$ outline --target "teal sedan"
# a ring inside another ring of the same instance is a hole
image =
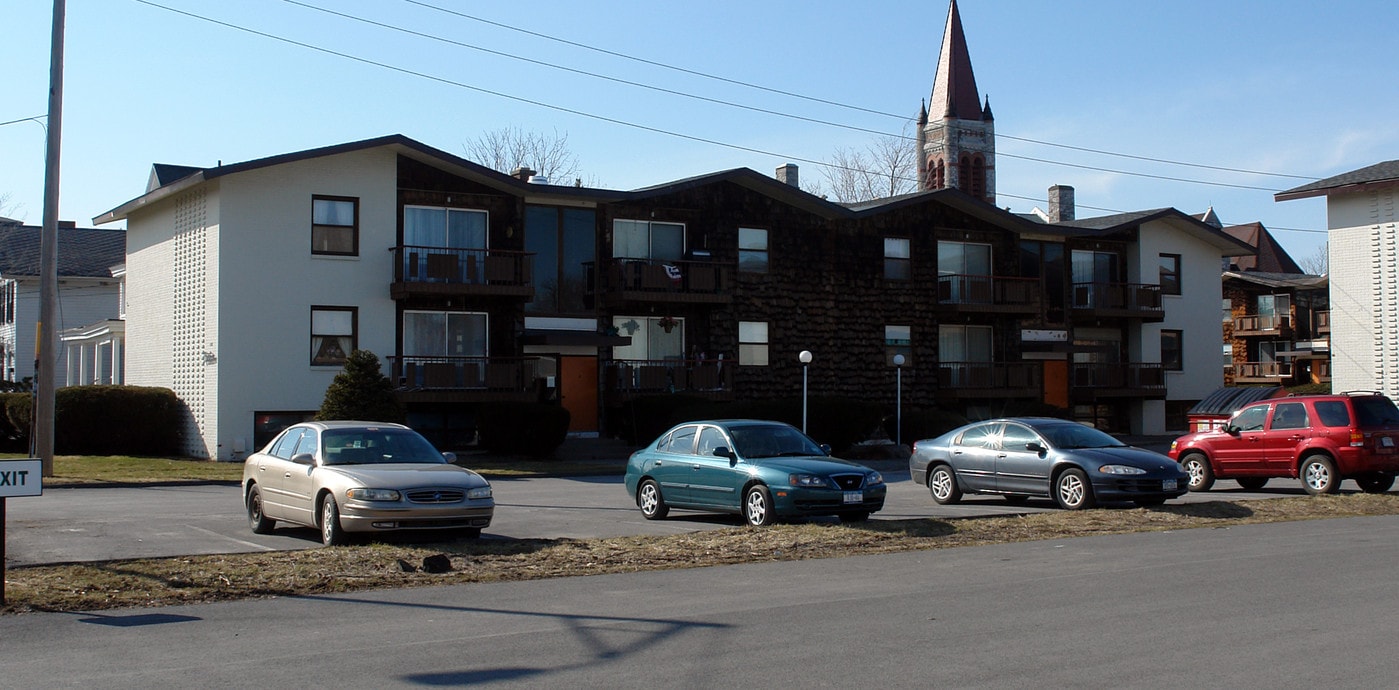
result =
[[[860,522],[883,507],[887,488],[881,475],[868,467],[829,456],[829,447],[821,446],[792,426],[777,422],[753,420],[688,421],[665,432],[656,441],[630,455],[625,476],[625,486],[646,519],[664,519],[671,508],[741,514],[749,525],[764,526],[783,518],[835,515],[845,522]]]

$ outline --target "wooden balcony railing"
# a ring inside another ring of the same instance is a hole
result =
[[[995,397],[999,398],[1036,397],[1042,395],[1042,365],[1037,362],[940,362],[938,366],[938,396],[950,399]]]
[[[1072,363],[1071,368],[1071,393],[1093,397],[1158,397],[1165,394],[1164,366],[1158,363]]]
[[[938,275],[938,303],[940,307],[958,311],[987,311],[1032,313],[1038,309],[1041,287],[1039,279],[1032,278],[961,274]]]
[[[1314,312],[1314,319],[1315,329],[1317,334],[1329,334],[1331,331],[1331,310],[1318,310]]]
[[[612,305],[628,302],[677,303],[726,303],[732,301],[731,266],[710,261],[686,260],[662,260],[619,258],[602,261],[596,289],[605,302]],[[593,263],[585,264],[591,274],[595,270]],[[590,280],[587,287],[591,295],[594,282]]]
[[[1072,309],[1084,316],[1139,318],[1158,321],[1165,319],[1160,286],[1152,284],[1086,282],[1073,284]]]
[[[395,273],[391,291],[393,298],[398,299],[417,294],[464,295],[489,295],[531,297],[535,291],[531,283],[532,253],[506,250],[413,246],[393,247]]]
[[[1281,361],[1273,361],[1271,362],[1249,362],[1235,363],[1233,367],[1234,381],[1239,382],[1255,383],[1262,382],[1276,383],[1281,379],[1286,379],[1293,376],[1293,366],[1291,362]]]
[[[610,397],[622,400],[643,395],[680,393],[725,399],[732,397],[734,363],[720,360],[668,360],[615,360],[606,365],[606,389]]]
[[[1262,314],[1238,316],[1234,320],[1234,328],[1233,332],[1235,336],[1259,336],[1290,337],[1292,330],[1290,317],[1286,315]]]

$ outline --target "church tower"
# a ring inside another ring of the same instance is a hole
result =
[[[919,183],[921,190],[955,188],[990,203],[995,204],[995,147],[993,119],[988,98],[984,104],[977,89],[956,0],[951,0],[930,100],[918,115]]]

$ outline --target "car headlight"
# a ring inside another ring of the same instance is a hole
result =
[[[371,501],[399,501],[401,497],[399,492],[395,490],[385,489],[363,488],[353,488],[346,491],[347,498],[356,500]]]
[[[467,491],[467,499],[481,499],[490,498],[492,494],[491,486],[487,485],[487,486],[472,488]]]
[[[1138,475],[1145,474],[1148,472],[1140,468],[1123,465],[1114,465],[1110,464],[1099,467],[1099,472],[1112,475]]]
[[[829,488],[830,484],[826,477],[809,474],[789,474],[789,483],[794,487],[821,488]]]
[[[884,483],[882,476],[879,472],[871,471],[866,476],[866,485],[870,486],[882,484]]]

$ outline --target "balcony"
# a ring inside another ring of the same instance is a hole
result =
[[[1163,321],[1164,317],[1160,286],[1152,284],[1118,283],[1094,283],[1074,283],[1072,309],[1075,317],[1086,318],[1136,318],[1148,321]]]
[[[732,399],[734,364],[715,360],[615,360],[607,365],[605,375],[606,396],[609,404],[616,404],[642,396],[678,393],[722,400]]]
[[[1039,311],[1039,296],[1042,291],[1039,278],[1005,277],[982,275],[948,274],[939,276],[937,285],[938,305],[941,310],[954,313],[991,313],[1034,314]]]
[[[394,356],[386,358],[390,379],[394,384],[400,400],[404,402],[446,402],[512,400],[530,401],[538,399],[542,357],[459,357],[437,356]]]
[[[627,304],[647,303],[654,304],[723,304],[732,302],[731,266],[708,261],[680,260],[658,260],[624,258],[601,261],[602,270],[596,294],[592,293],[593,280],[588,282],[589,297],[601,296],[606,307],[616,307]],[[593,264],[587,264],[589,271],[593,270]]]
[[[1234,326],[1233,333],[1235,337],[1265,336],[1272,338],[1289,340],[1293,338],[1293,330],[1290,317],[1283,315],[1260,314],[1242,316],[1234,318]]]
[[[937,395],[940,400],[1023,398],[1038,398],[1043,395],[1042,382],[1042,365],[1037,362],[941,362],[938,366],[938,382]]]
[[[1265,383],[1280,385],[1284,380],[1289,379],[1293,376],[1293,366],[1291,362],[1273,361],[1271,362],[1250,362],[1234,363],[1233,368],[1233,379],[1235,383]]]
[[[1070,372],[1071,396],[1076,400],[1096,400],[1106,398],[1164,398],[1166,391],[1163,365],[1156,363],[1072,363]]]
[[[1318,335],[1331,333],[1331,326],[1330,322],[1331,310],[1319,310],[1314,312],[1314,317],[1315,331]]]
[[[530,298],[535,294],[531,279],[532,255],[524,252],[486,249],[467,249],[415,246],[393,247],[395,273],[391,288],[391,297],[396,300],[414,296],[492,296]]]

